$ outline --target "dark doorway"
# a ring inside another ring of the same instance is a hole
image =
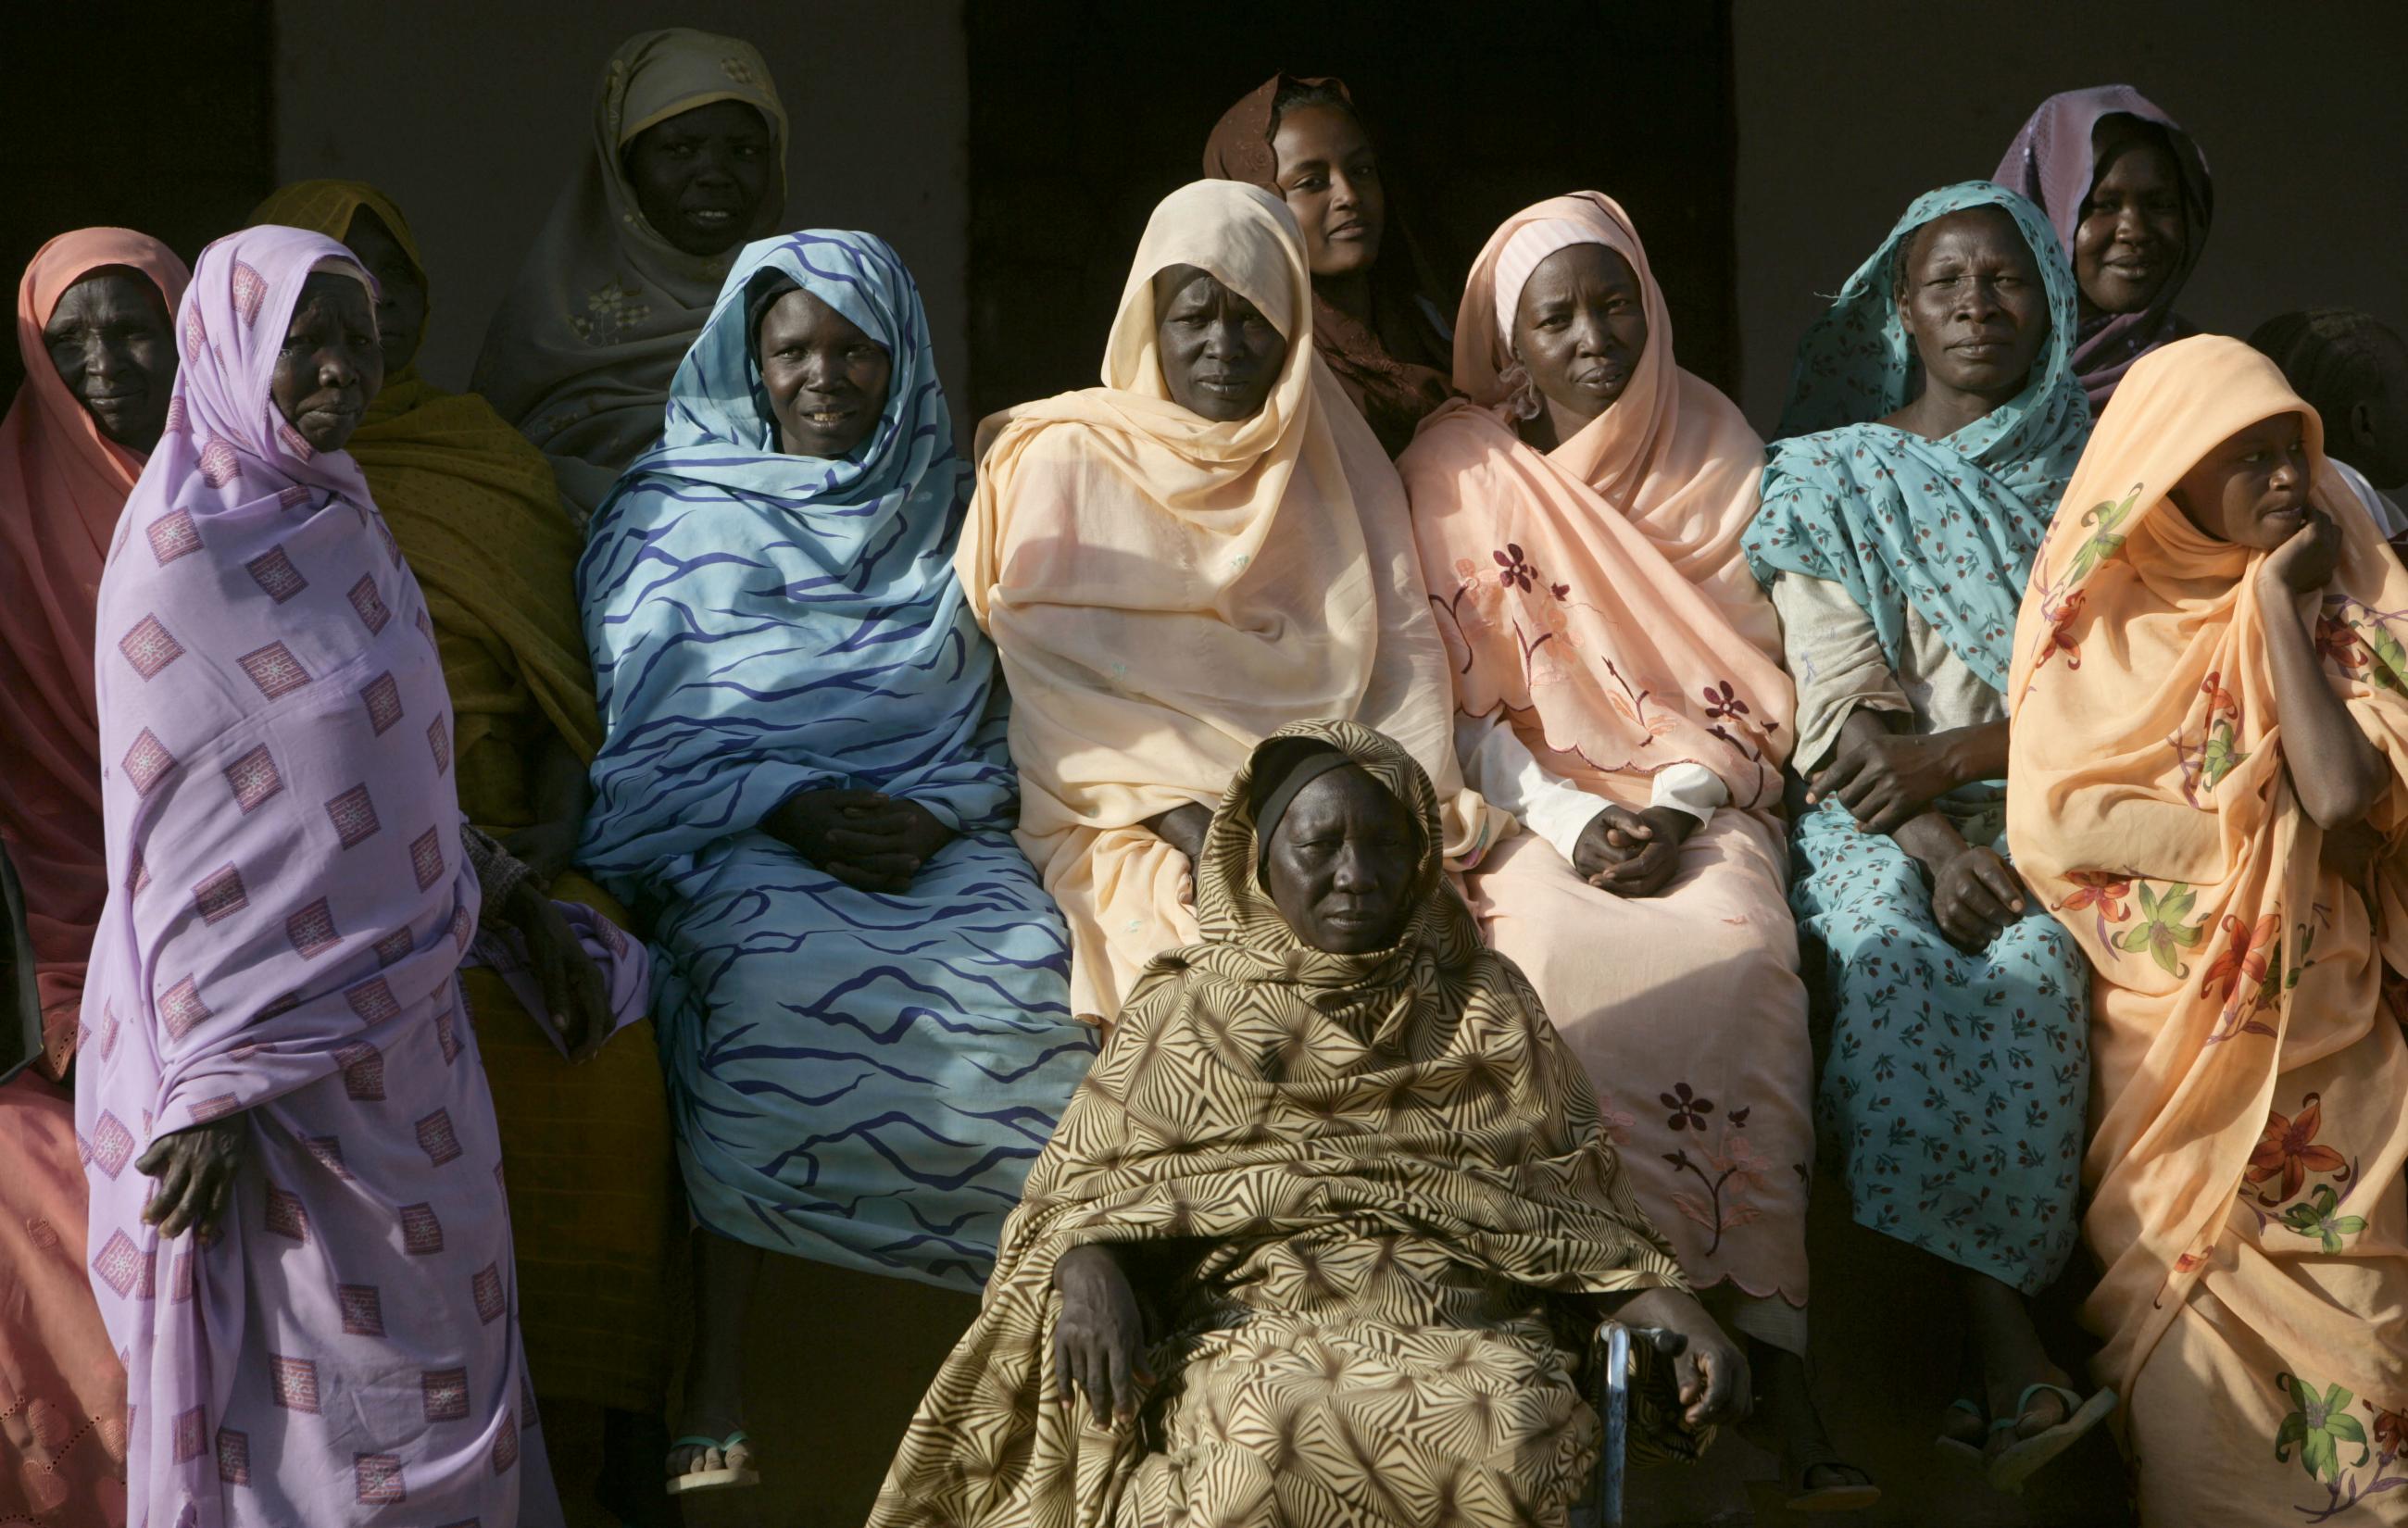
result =
[[[33,253],[56,234],[93,225],[125,226],[159,237],[190,263],[203,244],[236,227],[274,183],[272,7],[265,0],[228,0],[194,8],[53,6],[0,21],[0,90],[18,126],[7,158],[7,194],[0,196],[0,264],[12,291]],[[23,373],[17,345],[0,346],[0,399],[12,398]]]
[[[970,93],[972,403],[979,413],[1096,381],[1106,334],[1144,220],[1162,194],[1197,177],[1206,135],[1230,104],[1277,71],[1344,78],[1378,136],[1393,196],[1452,290],[1437,296],[1451,317],[1462,273],[1494,227],[1521,207],[1568,190],[1598,189],[1621,200],[1638,225],[1668,297],[1683,364],[1729,391],[1739,382],[1733,221],[1734,147],[1728,0],[1606,6],[1584,0],[1522,0],[1506,23],[1476,7],[1400,3],[1227,0],[1208,7],[1133,6],[1104,0],[1019,0],[967,6]]]

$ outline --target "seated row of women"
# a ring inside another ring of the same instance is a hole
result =
[[[2352,1339],[2403,1308],[2400,1026],[2382,1008],[2394,868],[2397,568],[2325,444],[2395,483],[2408,353],[2369,322],[2313,314],[2270,337],[2299,381],[2171,316],[2207,225],[2205,166],[2176,127],[2121,87],[2049,102],[2000,179],[1915,201],[1801,346],[1797,393],[1770,454],[1724,397],[1677,365],[1661,288],[1622,209],[1584,193],[1517,213],[1482,251],[1451,330],[1387,281],[1375,155],[1336,83],[1275,79],[1233,110],[1140,242],[1096,386],[997,415],[962,464],[910,276],[873,235],[759,233],[784,122],[759,61],[731,40],[658,33],[629,45],[603,94],[594,172],[554,215],[541,279],[563,332],[480,367],[514,417],[414,378],[427,278],[399,209],[362,186],[289,187],[184,276],[164,249],[114,230],[54,241],[20,295],[32,380],[7,427],[25,583],[6,605],[9,850],[30,884],[50,1079],[75,1062],[73,1137],[40,1078],[9,1083],[1,1120],[31,1162],[82,1157],[91,1222],[60,1174],[28,1178],[52,1369],[22,1388],[73,1420],[43,1479],[104,1497],[119,1461],[143,1517],[360,1521],[380,1508],[550,1521],[537,1395],[662,1410],[669,1136],[697,1230],[695,1333],[672,1490],[745,1483],[771,1457],[741,1433],[743,1316],[765,1251],[990,1293],[896,1458],[879,1521],[1295,1512],[1557,1521],[1594,1452],[1566,1295],[1593,1294],[1691,1343],[1640,1409],[1651,1443],[1677,1455],[1747,1409],[1749,1366],[1683,1289],[1744,1339],[1794,1499],[1855,1507],[1876,1492],[1826,1438],[1806,1382],[1804,1208],[1818,1113],[1857,1220],[1956,1268],[1970,1315],[1965,1389],[1940,1426],[2010,1489],[2122,1403],[2152,1515],[2202,1521],[2206,1503],[2408,1499],[2343,1439],[2402,1435],[2402,1344]],[[2108,1275],[2087,1313],[2107,1345],[2086,1395],[2048,1357],[2026,1309],[2086,1233]],[[1051,1407],[1074,1387],[1139,1422],[1099,1437]],[[750,203],[660,166],[716,163]],[[681,270],[690,322],[639,283]],[[659,1046],[602,1040],[649,1010]],[[1832,1028],[1818,1086],[1807,1014]]]

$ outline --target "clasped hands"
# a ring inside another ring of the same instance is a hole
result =
[[[1836,798],[1861,830],[1891,835],[1930,875],[1932,914],[1942,935],[1961,950],[1983,950],[2029,907],[2028,892],[2014,871],[1993,847],[1969,844],[1932,804],[1951,790],[1994,772],[1968,759],[1969,753],[1993,749],[2003,755],[2004,722],[1922,735],[1889,732],[1878,715],[1861,710],[1850,719],[1831,759],[1807,780],[1810,806]]]
[[[896,895],[909,891],[917,873],[955,835],[954,831],[916,802],[893,798],[882,793],[843,788],[799,792],[769,814],[763,828],[807,860],[851,887],[867,892]]]

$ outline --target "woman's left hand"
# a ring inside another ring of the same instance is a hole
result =
[[[956,834],[921,805],[906,799],[888,799],[881,807],[853,815],[824,835],[830,856],[824,865],[829,873],[860,890],[894,894],[907,893],[915,876]]]
[[[522,936],[530,965],[538,981],[548,1012],[573,1061],[581,1062],[595,1054],[614,1030],[606,980],[598,964],[587,953],[559,908],[532,877],[519,883],[503,916]]]
[[[171,1239],[188,1230],[205,1231],[216,1223],[232,1199],[235,1181],[245,1155],[248,1140],[246,1117],[238,1113],[160,1136],[136,1164],[138,1171],[157,1180],[143,1214],[144,1222],[159,1226],[163,1239]]]
[[[1744,1421],[1752,1410],[1753,1386],[1746,1358],[1692,1294],[1678,1290],[1661,1288],[1646,1291],[1609,1307],[1609,1314],[1627,1326],[1662,1328],[1677,1332],[1685,1343],[1673,1361],[1678,1397],[1683,1406],[1682,1426],[1691,1432]]]
[[[1928,809],[1934,800],[1961,784],[1944,735],[1870,733],[1845,741],[1834,759],[1807,780],[1810,805],[1836,796],[1864,830],[1889,835]]]

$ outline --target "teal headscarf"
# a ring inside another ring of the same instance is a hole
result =
[[[1994,182],[1969,180],[1919,196],[1800,343],[1791,394],[1762,481],[1762,506],[1742,544],[1751,567],[1763,583],[1784,572],[1837,580],[1870,615],[1889,664],[1896,668],[1910,604],[1980,678],[2003,691],[2018,608],[2028,569],[2089,434],[2091,414],[2071,362],[2079,327],[2075,282],[2065,254],[2043,213],[2028,199]],[[1920,368],[1895,303],[1896,263],[1914,230],[1948,214],[1987,205],[2012,216],[2039,265],[2053,328],[2022,393],[1941,442],[1875,422],[1906,405],[1920,388]]]

